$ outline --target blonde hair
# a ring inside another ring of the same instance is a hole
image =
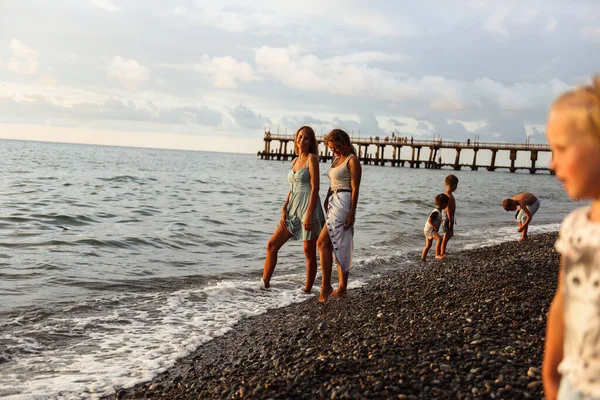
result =
[[[305,137],[309,137],[311,141],[309,148],[309,153],[313,154],[318,156],[318,145],[315,133],[313,129],[309,126],[301,126],[296,132],[294,140],[294,154],[300,155],[298,146],[297,142],[298,136],[301,131],[304,131]]]
[[[593,79],[592,84],[578,87],[562,94],[552,103],[551,111],[559,111],[566,112],[572,119],[576,129],[580,132],[588,132],[600,140],[600,75],[596,75]]]

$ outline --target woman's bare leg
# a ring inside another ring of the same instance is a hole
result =
[[[285,227],[283,227],[279,224],[272,236],[267,243],[266,254],[262,279],[266,288],[270,287],[270,281],[276,265],[277,263],[277,257],[279,249],[293,236]]]
[[[331,296],[337,296],[342,297],[346,296],[347,292],[347,286],[349,274],[349,271],[344,273],[340,265],[337,266],[338,276],[338,288],[331,293]]]
[[[317,269],[317,265],[316,248],[317,238],[316,239],[304,241],[304,252],[306,259],[306,283],[304,288],[304,292],[310,293],[316,277]]]
[[[322,230],[317,241],[317,246],[319,253],[321,266],[322,276],[321,290],[319,300],[321,302],[326,302],[333,289],[331,285],[331,276],[333,260],[332,249],[333,251],[332,245],[327,228],[326,224]]]

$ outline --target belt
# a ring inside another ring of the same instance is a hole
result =
[[[334,190],[330,188],[329,188],[327,192],[326,199],[325,201],[327,202],[330,196],[335,193],[340,192],[350,192],[351,194],[352,190],[350,189],[338,189]]]

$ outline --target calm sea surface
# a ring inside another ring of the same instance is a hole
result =
[[[289,189],[286,177],[291,163],[261,160],[252,155],[176,151],[12,141],[0,141],[0,397],[15,399],[50,398],[94,398],[148,379],[174,364],[175,360],[230,329],[241,318],[311,298],[299,293],[304,277],[304,261],[301,242],[290,242],[281,250],[270,293],[259,291],[265,245],[280,219],[280,210]],[[422,230],[436,194],[444,191],[443,177],[452,171],[364,166],[355,237],[355,260],[349,287],[358,287],[390,270],[412,267],[424,242]],[[505,212],[500,205],[502,199],[520,191],[532,191],[543,201],[529,232],[535,233],[558,230],[561,219],[579,204],[570,202],[554,176],[459,170],[455,236],[449,245],[449,252],[518,239],[514,214]],[[321,196],[326,192],[328,164],[321,164]],[[313,294],[318,295],[319,276]]]

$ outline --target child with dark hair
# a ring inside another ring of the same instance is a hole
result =
[[[510,198],[504,199],[502,203],[503,208],[507,211],[514,211],[518,210],[516,217],[519,225],[518,232],[522,233],[522,237],[517,240],[519,241],[526,240],[527,238],[528,227],[534,215],[538,210],[540,206],[540,201],[536,196],[528,192],[522,192]]]
[[[442,210],[446,208],[450,199],[445,193],[441,193],[434,197],[435,207],[430,213],[424,228],[424,232],[426,240],[426,243],[421,256],[421,260],[425,261],[428,252],[432,245],[434,239],[437,241],[436,248],[436,258],[441,259],[446,257],[441,251],[442,239],[438,231],[442,222]]]
[[[443,214],[442,225],[444,233],[442,238],[441,251],[441,255],[447,255],[446,248],[448,241],[453,237],[455,221],[456,203],[453,193],[457,188],[459,180],[455,175],[451,174],[445,178],[445,183],[446,189],[445,193],[449,199],[448,204]]]

